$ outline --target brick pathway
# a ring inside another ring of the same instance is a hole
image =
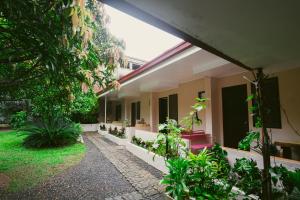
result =
[[[160,178],[155,176],[138,163],[136,161],[136,157],[127,151],[125,150],[123,146],[119,146],[109,142],[101,136],[97,134],[89,134],[87,138],[95,144],[95,145],[103,154],[122,174],[132,185],[137,191],[137,192],[128,193],[123,195],[118,196],[109,198],[110,200],[115,199],[115,200],[120,199],[133,199],[131,200],[138,199],[165,199],[163,194],[164,188],[159,184]]]

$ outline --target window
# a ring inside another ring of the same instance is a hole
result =
[[[280,101],[279,96],[279,92],[278,79],[279,78],[275,77],[273,78],[265,79],[263,91],[264,92],[263,101],[266,108],[266,113],[265,122],[266,128],[282,128],[281,119]],[[256,121],[256,117],[254,114],[253,119],[253,126],[255,126]],[[255,90],[254,86],[253,85],[251,89],[253,94]],[[255,101],[253,101],[252,104],[255,105]]]

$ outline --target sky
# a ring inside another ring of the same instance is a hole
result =
[[[165,51],[173,47],[182,41],[182,40],[174,36],[146,23],[141,21],[107,5],[105,5],[105,9],[107,13],[110,17],[110,23],[107,25],[111,33],[118,38],[124,40],[126,44],[125,55],[132,57],[138,58],[147,61],[149,61]]]

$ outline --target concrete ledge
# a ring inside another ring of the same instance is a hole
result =
[[[166,173],[168,172],[164,158],[164,157],[157,155],[156,156],[154,153],[147,150],[143,148],[131,143],[132,142],[127,142],[126,147],[127,150],[136,156],[152,166],[161,171],[164,173]],[[155,157],[153,161],[153,159],[154,155],[155,155]]]
[[[83,132],[97,132],[99,127],[99,126],[98,122],[97,124],[81,124],[81,126],[83,130]]]
[[[99,128],[98,132],[99,134],[104,136],[104,135],[108,134],[108,131],[100,130]]]
[[[126,138],[123,139],[115,136],[111,134],[108,133],[104,135],[104,137],[115,143],[119,145],[123,145],[125,146],[128,141]]]
[[[234,149],[233,148],[221,147],[228,152],[228,159],[230,164],[232,165],[234,164],[236,159],[239,158],[243,158],[252,159],[256,161],[257,162],[257,166],[261,169],[263,168],[263,160],[262,155],[259,154],[255,152],[251,152]],[[273,167],[276,163],[276,165],[281,165],[281,164],[291,170],[296,170],[294,169],[300,168],[300,161],[297,161],[283,158],[271,156],[271,164]]]

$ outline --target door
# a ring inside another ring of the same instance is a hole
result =
[[[165,123],[168,116],[168,98],[166,97],[162,97],[164,98],[159,98],[159,124]]]
[[[223,117],[223,128],[224,142],[224,146],[233,148],[237,148],[240,140],[244,138],[249,130],[248,111],[248,105],[246,101],[247,95],[247,84],[243,85],[240,85],[229,87],[222,88],[222,95]]]
[[[178,121],[178,95],[176,94],[171,94],[173,95],[169,95],[169,118]]]
[[[136,103],[131,103],[131,126],[133,126],[133,128],[136,124]]]

